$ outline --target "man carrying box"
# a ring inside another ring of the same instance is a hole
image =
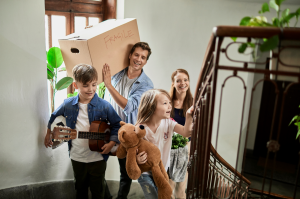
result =
[[[118,73],[111,77],[110,66],[107,64],[104,65],[102,70],[103,76],[103,80],[107,89],[106,90],[104,99],[108,101],[113,107],[123,121],[135,125],[137,117],[138,107],[140,102],[141,96],[144,92],[148,90],[153,89],[153,84],[149,77],[145,74],[142,68],[147,62],[151,54],[151,50],[147,42],[137,42],[132,48],[129,54],[129,66]],[[126,169],[126,158],[124,159],[118,159],[120,167],[120,183],[118,195],[117,199],[126,199],[129,192],[132,181],[127,174]]]

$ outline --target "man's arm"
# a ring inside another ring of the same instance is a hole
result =
[[[123,111],[125,115],[129,115],[132,112],[138,109],[138,107],[140,103],[141,97],[143,93],[151,89],[153,89],[153,85],[152,84],[150,85],[145,82],[141,82],[137,89],[136,89],[134,93],[132,93],[130,97],[129,97],[126,105]]]
[[[106,87],[114,100],[118,105],[120,107],[123,109],[124,109],[127,104],[128,100],[121,95],[119,93],[111,84],[109,85],[106,86]]]
[[[126,105],[128,100],[121,95],[119,93],[112,85],[111,82],[111,75],[109,67],[106,63],[103,67],[102,71],[103,79],[105,85],[111,95],[114,100],[118,105],[120,107],[123,109],[124,109]]]

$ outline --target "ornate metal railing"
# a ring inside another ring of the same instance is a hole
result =
[[[292,65],[284,62],[282,57],[284,49],[289,48],[300,49],[300,45],[291,44],[285,46],[280,42],[283,40],[300,41],[300,29],[292,28],[285,29],[271,28],[238,27],[232,26],[219,26],[213,29],[214,32],[210,39],[204,58],[197,84],[196,90],[194,96],[194,130],[192,134],[192,139],[189,164],[188,169],[189,175],[187,191],[187,198],[251,198],[255,197],[264,198],[296,198],[299,174],[299,163],[298,165],[294,183],[290,186],[294,186],[294,190],[290,197],[272,193],[273,174],[276,169],[276,161],[277,153],[280,149],[280,139],[283,117],[285,109],[285,101],[290,97],[291,89],[300,88],[300,71],[283,71],[277,67],[279,64],[291,68],[300,68],[300,63]],[[251,182],[244,176],[245,172],[246,147],[249,134],[249,127],[254,93],[258,85],[268,82],[273,86],[274,92],[274,100],[273,113],[268,142],[266,143],[266,157],[263,170],[262,181],[260,185],[260,189],[251,188]],[[217,152],[218,143],[223,141],[218,139],[222,130],[220,127],[220,120],[221,110],[223,103],[224,86],[228,80],[234,78],[240,80],[243,92],[241,113],[241,117],[232,125],[239,125],[238,145],[236,153],[231,155],[237,158],[234,168],[224,160]],[[255,61],[251,60],[241,61],[229,57],[228,52],[228,48],[236,42],[231,42],[225,47],[222,46],[225,38],[234,37],[239,37],[246,38],[248,43],[254,38],[260,39],[273,37],[271,36],[279,35],[280,39],[278,50],[267,56]],[[280,93],[277,83],[278,78],[283,77],[294,78],[292,82],[285,82],[289,85],[284,88],[283,93]],[[245,81],[241,73],[254,74],[260,74],[262,78],[256,79],[252,86]],[[218,90],[217,86],[221,82],[217,82],[220,71],[232,71],[225,79]],[[212,142],[213,126],[216,130],[215,133],[214,142]],[[271,62],[277,61],[275,69],[271,67]],[[252,64],[260,65],[263,67],[250,67]],[[226,59],[225,65],[219,58]],[[246,131],[243,131],[243,126],[246,122]],[[269,162],[273,163],[271,169],[268,166]],[[268,186],[265,185],[268,179]],[[298,156],[290,158],[300,158]],[[247,107],[246,102],[249,102]]]

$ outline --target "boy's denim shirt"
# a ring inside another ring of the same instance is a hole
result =
[[[134,83],[133,83],[128,95],[127,103],[123,111],[126,117],[126,123],[130,123],[134,125],[136,123],[138,110],[142,94],[147,91],[154,88],[153,84],[150,78],[145,74],[144,70],[143,69],[141,74]],[[128,67],[113,76],[111,82],[114,88],[116,88],[116,86],[123,77],[128,69]],[[113,99],[111,95],[107,89],[105,93],[104,99],[108,101],[110,103]]]
[[[111,105],[106,101],[98,97],[96,92],[93,98],[88,105],[88,113],[89,123],[96,120],[106,120],[110,123],[111,131],[110,141],[115,141],[116,143],[120,143],[118,139],[118,131],[120,127],[120,123],[121,119]],[[72,129],[75,129],[75,127],[79,111],[78,103],[79,95],[75,96],[64,100],[64,101],[51,115],[50,119],[48,123],[48,129],[51,129],[51,125],[57,116],[64,116],[66,119],[66,125]],[[72,144],[72,140],[68,141],[69,151],[71,150]],[[103,156],[106,161],[108,156],[104,154]]]

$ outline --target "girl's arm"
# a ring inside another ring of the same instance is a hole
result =
[[[186,114],[186,118],[185,125],[183,126],[179,124],[176,124],[174,128],[174,131],[179,134],[185,137],[191,137],[192,129],[192,117],[194,109],[192,105],[187,111]]]

